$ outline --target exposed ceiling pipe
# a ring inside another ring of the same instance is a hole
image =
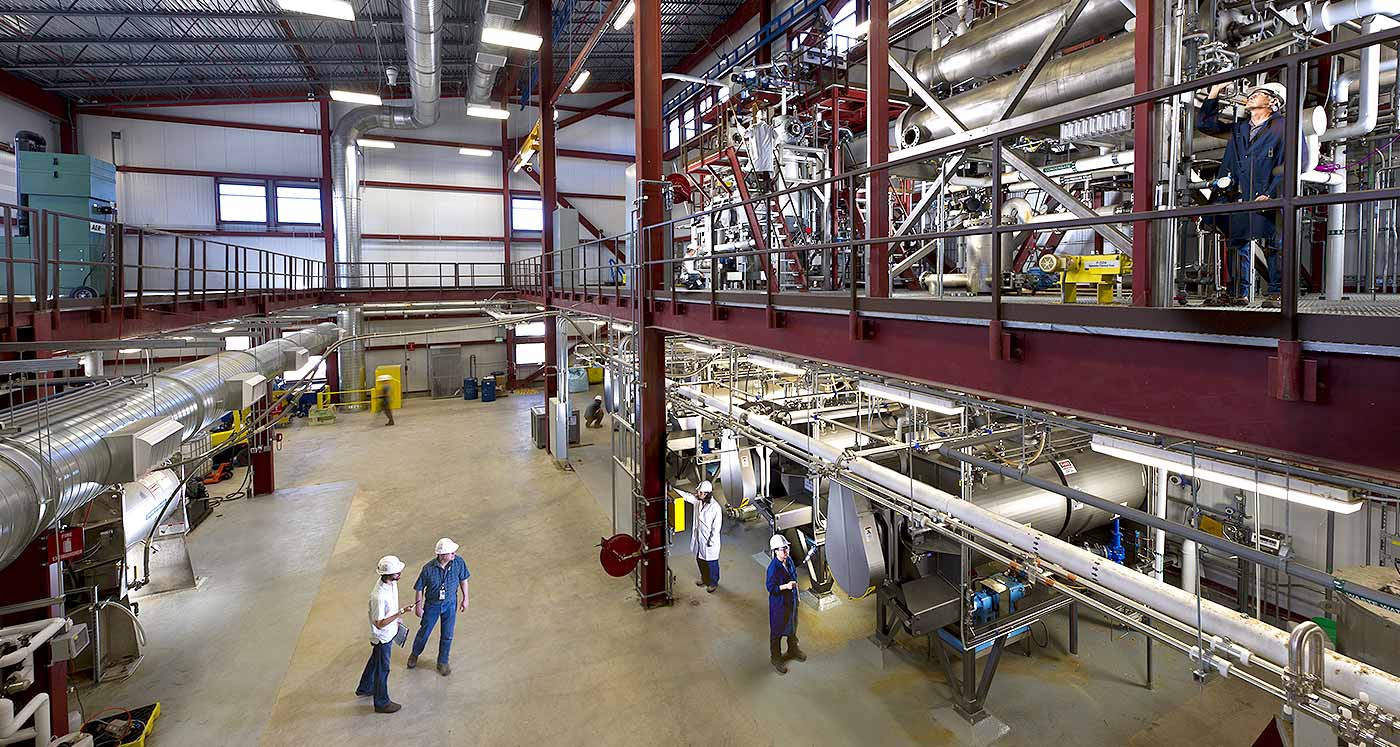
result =
[[[340,329],[326,322],[243,351],[226,351],[157,373],[141,384],[103,386],[58,397],[50,408],[9,410],[3,414],[7,426],[19,429],[19,434],[0,440],[0,569],[16,559],[28,545],[61,518],[90,501],[112,483],[110,476],[116,461],[104,437],[151,417],[178,420],[185,440],[215,423],[225,412],[225,389],[227,381],[241,374],[257,373],[269,378],[285,373],[289,353],[301,348],[316,354],[340,338]]]
[[[360,163],[357,140],[374,129],[419,129],[428,127],[438,122],[441,87],[441,32],[443,25],[442,0],[403,0],[401,12],[407,53],[411,101],[409,106],[368,106],[352,109],[337,121],[331,138],[332,194],[338,286],[344,288],[363,288],[361,237]],[[345,389],[358,389],[364,386],[364,344],[358,341],[347,344],[338,354],[340,382]],[[363,316],[358,307],[350,307],[339,313],[339,319],[349,334],[356,336],[363,332]]]
[[[1289,634],[1268,624],[1165,584],[1147,575],[1109,561],[1089,551],[1016,522],[922,482],[911,481],[908,476],[815,439],[758,414],[741,409],[727,399],[707,394],[692,387],[678,386],[669,390],[707,409],[740,419],[748,426],[798,448],[831,465],[835,465],[936,512],[948,515],[1016,548],[1145,605],[1188,626],[1198,626],[1207,634],[1221,636],[1279,667],[1289,664]],[[1364,697],[1392,714],[1400,713],[1400,678],[1351,658],[1329,651],[1325,652],[1326,685],[1352,698]]]

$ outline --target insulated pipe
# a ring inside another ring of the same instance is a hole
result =
[[[0,745],[5,745],[32,740],[33,744],[48,746],[52,740],[51,727],[50,699],[48,693],[40,693],[32,698],[17,714],[14,709],[14,701],[7,698],[0,698]],[[22,730],[18,727],[33,718],[33,726]]]
[[[930,88],[940,83],[954,84],[975,78],[998,75],[1022,66],[1029,60],[1062,18],[1067,5],[1066,0],[1023,0],[1002,11],[999,15],[955,37],[936,50],[926,49],[914,56],[912,71],[923,84]],[[1060,42],[1063,48],[1122,30],[1126,22],[1134,17],[1134,11],[1121,0],[1090,0]]]
[[[729,89],[729,85],[723,81],[679,73],[665,73],[661,76],[663,81],[674,80],[717,87],[727,96]]]
[[[1181,590],[1194,596],[1197,592],[1199,557],[1198,544],[1190,540],[1182,540],[1182,569]]]
[[[925,483],[911,481],[909,477],[784,426],[768,418],[734,406],[726,399],[710,395],[690,387],[673,387],[674,392],[697,404],[738,419],[748,426],[801,449],[830,464],[839,466],[899,495],[905,495],[926,508],[953,517],[1027,553],[1046,560],[1078,576],[1152,607],[1156,612],[1188,625],[1199,625],[1206,633],[1223,636],[1278,666],[1287,666],[1289,633],[1170,586],[1073,545],[1000,516]],[[1326,678],[1328,686],[1354,699],[1365,693],[1373,703],[1392,714],[1400,714],[1400,678],[1329,650],[1326,654]]]
[[[1133,34],[1123,34],[1113,39],[1055,59],[1047,63],[1030,86],[1014,113],[1045,112],[1051,107],[1068,104],[1079,108],[1091,103],[1081,99],[1134,83]],[[942,100],[945,107],[967,128],[977,128],[991,123],[1017,82],[1017,76],[1008,76],[970,91]],[[907,147],[934,140],[953,133],[947,123],[934,111],[924,108],[907,111],[901,116],[897,125],[903,146]]]
[[[364,288],[364,278],[362,273],[360,175],[361,164],[356,141],[373,129],[422,129],[438,122],[441,85],[441,31],[444,21],[441,0],[403,0],[401,10],[408,61],[408,71],[412,100],[410,106],[368,106],[352,109],[337,121],[331,139],[332,195],[338,286],[342,288]],[[364,344],[357,341],[346,344],[338,356],[341,387],[349,389],[364,389]],[[363,333],[363,314],[357,305],[339,313],[340,322],[351,335]]]
[[[113,457],[103,437],[131,424],[153,417],[172,418],[182,423],[182,439],[188,439],[212,424],[224,414],[225,382],[237,374],[258,373],[269,378],[284,373],[287,353],[302,348],[317,354],[340,337],[340,329],[327,322],[243,351],[226,351],[157,373],[140,384],[99,388],[83,398],[81,406],[48,412],[17,409],[0,415],[19,434],[0,439],[0,569],[18,557],[27,546],[60,518],[81,507],[106,488]]]
[[[1305,24],[1309,31],[1319,34],[1329,32],[1338,25],[1375,15],[1400,16],[1400,0],[1335,0],[1317,8],[1307,16]]]

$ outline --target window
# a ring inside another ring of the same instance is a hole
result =
[[[677,147],[680,143],[680,119],[674,117],[669,121],[668,138],[668,148],[672,148]]]
[[[515,364],[520,365],[543,364],[545,359],[545,343],[522,343],[516,345],[515,356]]]
[[[696,135],[696,124],[695,120],[696,110],[692,107],[685,110],[683,123],[684,139],[688,141]]]
[[[276,187],[276,211],[275,222],[279,224],[320,225],[321,219],[320,188],[305,186],[290,186],[279,184]]]
[[[226,349],[230,351],[242,351],[250,349],[251,345],[251,336],[230,336],[225,338],[224,337]]]
[[[219,181],[218,186],[218,218],[220,223],[268,223],[267,188],[265,184],[229,182]]]
[[[516,335],[520,337],[542,337],[545,333],[545,323],[541,321],[539,322],[527,322],[516,324],[514,330]]]
[[[511,213],[512,229],[518,231],[543,231],[542,200],[534,198],[517,198],[513,197],[511,203]]]
[[[221,224],[259,224],[271,230],[279,226],[319,226],[321,222],[321,192],[318,184],[305,182],[272,180],[259,181],[218,179],[216,183],[217,203],[217,221]]]

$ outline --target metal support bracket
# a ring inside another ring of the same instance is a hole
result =
[[[1048,34],[1027,65],[1020,74],[1012,91],[1004,101],[999,111],[992,121],[997,122],[1004,120],[1022,100],[1031,83],[1042,69],[1054,51],[1058,49],[1065,34],[1077,19],[1087,4],[1088,0],[1075,0],[1065,11],[1055,28]]]
[[[1073,196],[1040,170],[1009,149],[1002,149],[1002,158],[1016,170],[1058,202],[1078,218],[1092,218],[1101,217],[1088,206]],[[1090,227],[1117,250],[1131,255],[1132,247],[1131,239],[1113,226],[1106,224],[1096,224]],[[999,168],[1000,164],[994,164],[994,168]]]

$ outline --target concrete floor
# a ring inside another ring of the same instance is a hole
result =
[[[698,576],[685,534],[675,536],[676,605],[644,613],[636,604],[631,580],[606,577],[597,563],[597,538],[611,533],[607,497],[590,494],[607,484],[608,431],[583,431],[586,445],[573,450],[570,470],[557,466],[529,442],[527,411],[540,398],[516,396],[491,403],[409,399],[392,429],[368,414],[345,415],[333,426],[291,428],[278,455],[278,493],[226,504],[192,535],[191,549],[202,586],[142,601],[142,617],[152,641],[147,660],[130,680],[82,694],[87,709],[163,701],[152,747],[216,744],[245,745],[372,744],[433,739],[435,744],[957,744],[964,731],[938,714],[949,693],[921,638],[881,653],[866,640],[873,622],[872,600],[848,601],[821,614],[803,608],[798,630],[811,659],[781,678],[768,666],[763,568],[750,556],[767,546],[762,527],[730,525],[726,532],[720,591],[710,596],[692,584]],[[1274,702],[1232,679],[1195,685],[1185,659],[1158,650],[1156,689],[1143,689],[1143,641],[1083,616],[1079,658],[1065,653],[1065,617],[1049,619],[1047,646],[1028,657],[1006,655],[991,691],[989,709],[1012,728],[997,744],[1248,745],[1276,710]],[[404,668],[405,651],[395,650],[389,691],[405,710],[381,716],[352,693],[368,653],[365,610],[378,556],[396,552],[410,564],[399,589],[405,604],[412,599],[412,569],[429,559],[434,541],[445,534],[457,540],[472,571],[471,607],[458,621],[451,678]]]

